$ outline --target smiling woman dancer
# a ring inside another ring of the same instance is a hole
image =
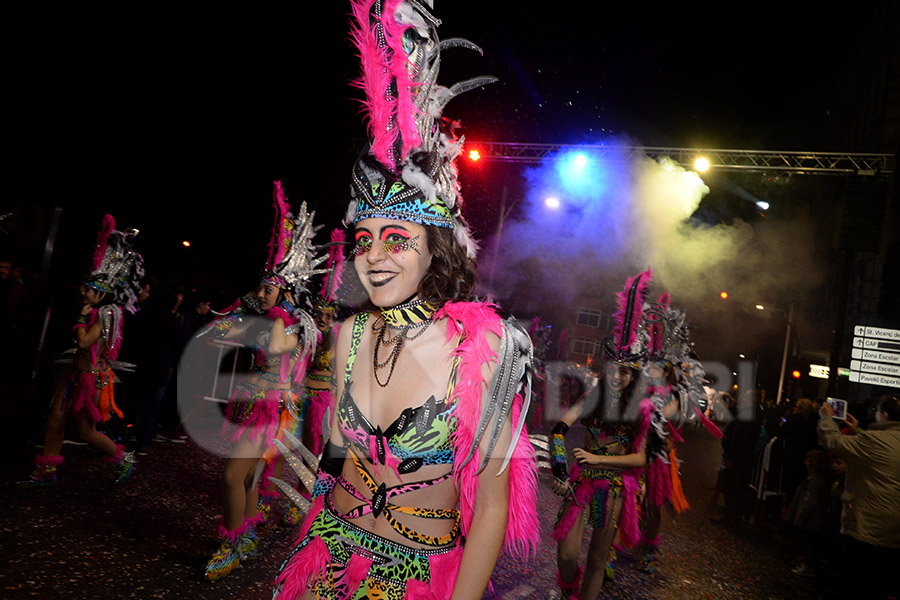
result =
[[[115,231],[115,221],[111,215],[105,215],[95,249],[90,273],[81,286],[83,305],[80,316],[72,331],[77,348],[71,364],[59,383],[53,397],[42,454],[35,459],[36,467],[29,480],[22,483],[27,487],[51,485],[57,482],[57,468],[63,461],[61,454],[66,420],[72,417],[80,438],[106,454],[104,461],[113,465],[115,484],[123,483],[129,476],[133,466],[133,455],[97,429],[97,424],[109,421],[113,414],[123,417],[114,400],[113,385],[116,380],[111,364],[117,357],[122,341],[121,331],[122,309],[133,312],[143,273],[143,260],[133,247],[134,232]]]
[[[530,339],[513,321],[502,321],[492,305],[473,302],[475,245],[461,217],[453,160],[460,150],[450,132],[439,130],[438,110],[455,92],[434,88],[437,63],[436,20],[417,2],[353,2],[359,26],[354,35],[364,61],[364,79],[374,140],[368,154],[356,163],[353,174],[353,201],[347,220],[355,226],[354,266],[372,306],[343,324],[336,345],[335,417],[317,475],[313,501],[297,542],[274,582],[278,600],[383,598],[390,599],[481,598],[502,548],[524,554],[535,547],[538,535],[535,458],[523,426],[526,413],[516,389],[530,374]],[[400,113],[389,128],[377,119],[394,108]],[[388,82],[365,79],[389,73]]]
[[[560,589],[555,598],[594,599],[601,590],[606,572],[606,560],[618,529],[623,545],[630,547],[638,543],[638,495],[642,471],[646,463],[646,449],[652,407],[649,400],[641,400],[635,389],[646,344],[642,326],[643,306],[650,278],[649,270],[628,280],[624,291],[619,294],[618,312],[614,316],[616,324],[609,342],[604,346],[608,359],[603,380],[608,394],[594,405],[583,399],[573,405],[553,428],[550,445],[554,493],[565,497],[552,535],[558,542],[558,582]],[[579,419],[586,426],[584,447],[573,450],[575,463],[569,473],[567,467],[564,435]],[[593,528],[585,569],[577,565],[585,523]]]
[[[256,527],[267,515],[258,511],[257,466],[281,428],[292,430],[300,413],[299,398],[295,391],[304,377],[306,365],[315,348],[316,330],[311,317],[297,305],[301,294],[307,293],[307,280],[320,272],[314,267],[325,258],[314,259],[311,239],[314,234],[312,215],[308,214],[304,203],[297,218],[292,217],[280,182],[276,180],[274,193],[276,220],[269,248],[270,255],[255,294],[247,294],[228,317],[217,322],[212,329],[219,338],[249,340],[253,360],[250,373],[236,386],[226,407],[224,433],[234,445],[226,462],[223,478],[224,492],[224,517],[219,529],[222,544],[206,565],[205,578],[214,581],[227,575],[245,559],[254,558],[257,553]],[[271,472],[273,461],[264,468],[263,479]]]

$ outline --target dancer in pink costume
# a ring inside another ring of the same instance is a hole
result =
[[[570,408],[552,430],[550,448],[554,493],[565,497],[552,535],[558,542],[557,561],[559,590],[554,592],[556,598],[595,598],[602,588],[611,547],[617,533],[625,546],[632,547],[639,541],[638,523],[640,483],[645,464],[652,406],[636,390],[640,364],[647,345],[642,325],[644,304],[651,275],[649,270],[628,280],[624,290],[618,294],[618,312],[613,316],[616,324],[611,337],[605,346],[608,361],[603,379],[603,396],[593,401],[582,398]],[[575,461],[570,471],[567,466],[565,436],[571,426],[580,420],[586,427],[584,446],[573,451]],[[585,569],[577,564],[585,523],[593,529]]]
[[[328,442],[317,467],[313,498],[294,550],[289,554],[275,580],[275,596],[281,600],[386,598],[439,600],[482,598],[501,550],[525,556],[536,548],[539,532],[536,510],[536,461],[523,426],[531,393],[531,344],[526,331],[511,320],[502,320],[495,306],[473,300],[476,246],[462,218],[454,162],[461,146],[439,116],[442,106],[459,91],[487,82],[481,80],[447,89],[435,85],[440,48],[435,29],[439,22],[419,1],[359,0],[352,3],[357,25],[354,37],[361,54],[372,144],[353,168],[353,200],[345,222],[354,224],[354,268],[368,296],[368,307],[342,324],[335,349],[335,408]],[[475,47],[461,39],[449,45]]]
[[[122,413],[115,404],[113,386],[117,380],[113,371],[122,342],[121,328],[123,309],[134,312],[134,305],[141,290],[140,281],[143,276],[143,259],[134,249],[133,240],[136,231],[122,232],[116,230],[113,216],[106,215],[98,235],[90,272],[80,287],[84,305],[72,332],[77,346],[70,366],[62,377],[53,395],[42,454],[35,458],[36,467],[29,480],[21,483],[24,487],[40,487],[57,483],[57,470],[64,460],[61,454],[67,418],[73,419],[80,438],[105,454],[104,461],[112,466],[114,482],[119,485],[129,477],[133,468],[133,455],[97,429],[97,424],[108,422],[114,413],[121,419]]]
[[[325,441],[329,437],[333,400],[331,389],[334,357],[334,338],[336,334],[335,317],[337,313],[336,296],[343,275],[345,234],[343,229],[334,229],[331,234],[328,250],[328,259],[325,265],[326,271],[320,289],[313,302],[313,315],[318,333],[318,341],[314,356],[308,367],[300,389],[301,399],[300,418],[294,421],[295,426],[290,433],[301,440],[317,456],[321,455]],[[262,481],[259,490],[259,510],[267,517],[276,498],[280,495],[271,482]],[[294,527],[300,523],[303,513],[296,503],[290,501],[278,524],[285,527]],[[270,447],[263,458],[269,463],[276,461],[271,475],[275,478],[281,478],[286,457],[275,447]],[[308,500],[312,490],[307,490],[301,480],[296,492]],[[280,431],[276,438],[284,442],[284,433]]]
[[[643,328],[648,341],[643,363],[642,375],[647,384],[646,396],[653,408],[651,412],[652,433],[649,439],[647,449],[648,462],[645,473],[645,492],[641,523],[641,546],[639,570],[650,574],[657,569],[656,558],[660,542],[661,514],[665,506],[674,516],[690,508],[683,493],[679,473],[679,460],[676,453],[675,442],[684,441],[679,431],[685,422],[696,421],[702,423],[712,435],[721,438],[723,434],[705,415],[700,408],[705,397],[705,373],[692,348],[685,312],[670,305],[669,293],[664,293],[658,301],[645,307]]]
[[[216,337],[248,343],[253,357],[251,372],[237,384],[226,407],[223,434],[233,445],[223,475],[224,497],[224,515],[219,528],[221,544],[206,565],[205,576],[207,580],[216,581],[226,576],[244,560],[256,558],[258,545],[256,528],[268,515],[259,509],[258,479],[267,482],[275,461],[262,461],[263,457],[282,430],[295,431],[302,414],[301,396],[295,392],[305,376],[307,365],[315,350],[317,332],[311,316],[301,308],[310,278],[324,271],[315,268],[326,258],[314,258],[312,214],[307,213],[304,202],[296,219],[291,214],[280,181],[276,181],[274,193],[276,220],[269,248],[269,257],[255,294],[248,294],[232,307],[227,317],[218,321],[210,330]]]

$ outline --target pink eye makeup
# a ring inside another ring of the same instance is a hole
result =
[[[412,250],[421,255],[421,253],[418,247],[418,242],[419,236],[412,238],[398,234],[393,235],[384,240],[384,249],[385,253],[400,253],[408,250]]]
[[[381,232],[380,241],[383,245],[383,249],[386,254],[397,254],[408,250],[412,250],[421,255],[418,242],[420,236],[411,237],[407,231],[399,228],[386,228]],[[356,233],[356,244],[351,252],[352,257],[360,256],[367,253],[371,250],[373,242],[371,235],[365,231],[361,231]]]
[[[350,253],[354,258],[368,252],[371,248],[373,243],[370,234],[364,231],[356,232],[356,244]]]

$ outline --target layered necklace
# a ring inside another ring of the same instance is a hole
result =
[[[435,309],[424,300],[415,299],[381,311],[380,317],[373,324],[373,331],[376,335],[373,357],[374,374],[377,383],[382,388],[387,386],[394,371],[396,363],[405,341],[417,339],[426,331],[433,321]],[[383,362],[379,362],[379,351],[382,346],[390,347],[390,351],[387,357]],[[379,376],[379,371],[390,365],[386,380],[382,382]],[[385,334],[389,329],[396,333],[389,339],[385,339]]]

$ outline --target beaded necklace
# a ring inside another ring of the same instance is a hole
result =
[[[386,387],[390,381],[399,355],[404,345],[405,341],[417,339],[425,332],[433,321],[435,309],[425,301],[420,299],[415,299],[387,309],[382,309],[379,319],[373,323],[373,332],[377,335],[373,355],[373,368],[376,381],[381,388]],[[382,345],[392,347],[388,356],[382,363],[378,361],[379,350]],[[389,365],[390,367],[387,377],[383,384],[379,377],[378,371]],[[393,337],[386,340],[384,335],[388,329],[398,331]],[[409,336],[409,331],[416,331],[413,335]]]

